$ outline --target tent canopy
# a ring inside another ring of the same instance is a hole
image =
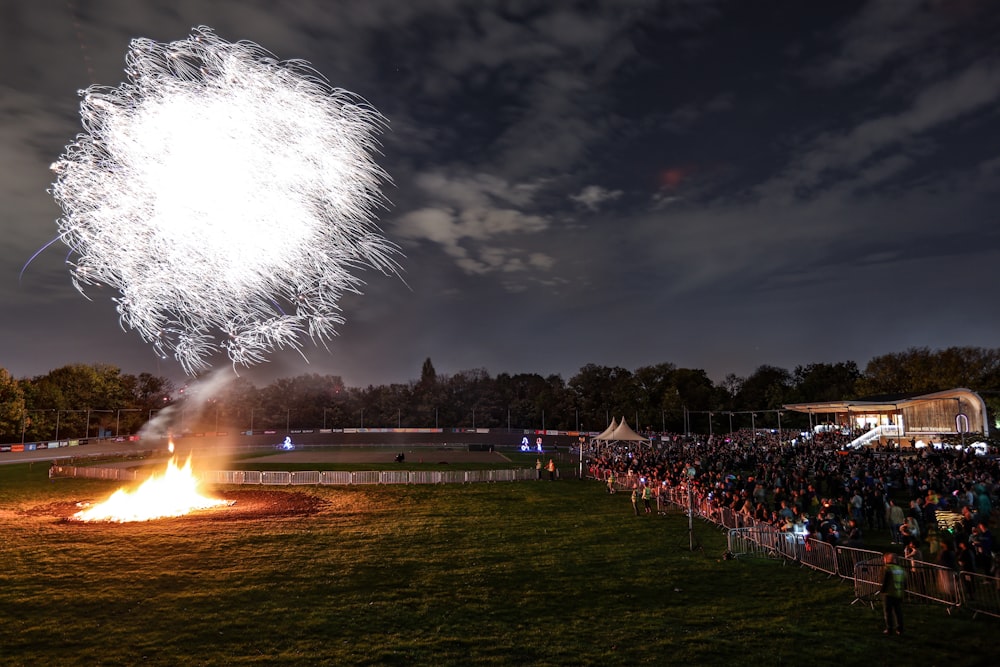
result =
[[[600,434],[591,439],[594,441],[598,441],[607,440],[608,438],[618,427],[617,419],[613,417],[611,424]]]
[[[611,424],[604,432],[592,439],[592,442],[601,442],[605,443],[616,442],[632,442],[649,443],[650,440],[636,433],[627,423],[624,417],[618,423],[613,419]]]

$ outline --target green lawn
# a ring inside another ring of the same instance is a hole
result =
[[[0,665],[318,665],[633,665],[637,664],[744,665],[981,665],[994,664],[997,621],[928,605],[908,604],[906,638],[882,637],[880,610],[855,604],[850,586],[805,569],[769,561],[724,561],[725,533],[698,521],[694,529],[704,551],[688,550],[687,520],[681,513],[634,517],[627,494],[606,495],[601,484],[572,480],[472,485],[273,489],[314,494],[329,504],[313,516],[236,521],[192,521],[184,519],[125,525],[82,525],[60,522],[44,511],[47,504],[63,500],[100,497],[117,487],[104,482],[70,479],[47,481],[46,466],[0,465],[0,610]]]

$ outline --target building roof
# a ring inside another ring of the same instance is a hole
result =
[[[876,412],[894,411],[917,403],[935,400],[966,400],[985,410],[985,405],[979,395],[967,388],[956,388],[927,394],[923,393],[915,393],[873,396],[851,400],[793,404],[782,405],[784,409],[800,412],[815,413],[834,413],[867,411]]]

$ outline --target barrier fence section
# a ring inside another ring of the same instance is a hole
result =
[[[730,553],[741,555],[747,555],[755,557],[764,557],[778,559],[783,557],[774,547],[773,532],[765,531],[762,527],[732,528],[728,534],[727,548]]]
[[[855,577],[855,572],[858,563],[877,560],[881,563],[883,553],[876,551],[847,547],[839,547],[836,549],[837,561],[837,573],[843,579],[852,581]]]
[[[321,484],[326,485],[346,485],[351,483],[352,473],[349,471],[323,471],[321,474]]]
[[[980,574],[968,573],[961,573],[962,583],[963,605],[976,615],[984,614],[1000,619],[1000,578]]]
[[[319,485],[321,482],[321,475],[319,471],[291,471],[290,485]]]
[[[99,479],[119,481],[135,481],[139,478],[136,471],[127,469],[109,468],[97,468],[65,466],[51,466],[49,472],[49,477],[73,477],[93,479]]]
[[[837,564],[836,547],[829,543],[812,538],[808,538],[800,545],[797,544],[798,549],[801,553],[801,562],[813,569],[824,572],[831,576],[837,576]]]
[[[907,572],[906,588],[909,597],[932,602],[942,603],[952,608],[961,606],[963,601],[957,581],[959,573],[951,569],[922,561],[903,558],[899,558],[898,562]]]
[[[881,556],[871,560],[865,560],[855,563],[854,589],[855,601],[866,602],[873,605],[881,590],[884,566]]]

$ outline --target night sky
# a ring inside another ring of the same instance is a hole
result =
[[[272,1],[0,0],[0,253],[0,367],[25,378],[71,363],[104,363],[183,380],[180,365],[119,326],[111,290],[88,289],[89,301],[71,286],[66,246],[54,241],[60,210],[47,191],[55,178],[49,168],[80,129],[78,90],[93,84],[120,85],[130,38],[178,41],[203,24],[228,41],[251,40],[283,59],[305,59],[331,82],[365,98],[389,120],[379,164],[392,176],[380,227],[403,250],[401,279],[366,271],[364,294],[341,300],[346,322],[328,348],[304,346],[309,363],[291,351],[242,374],[258,384],[303,373],[338,374],[351,386],[410,381],[429,356],[440,375],[481,367],[492,373],[557,373],[568,379],[587,363],[635,368],[664,362],[706,370],[715,381],[768,364],[788,368],[816,362],[857,361],[914,347],[997,346],[1000,315],[994,300],[1000,269],[1000,10],[993,0],[787,2],[610,0],[592,2],[457,0]]]

